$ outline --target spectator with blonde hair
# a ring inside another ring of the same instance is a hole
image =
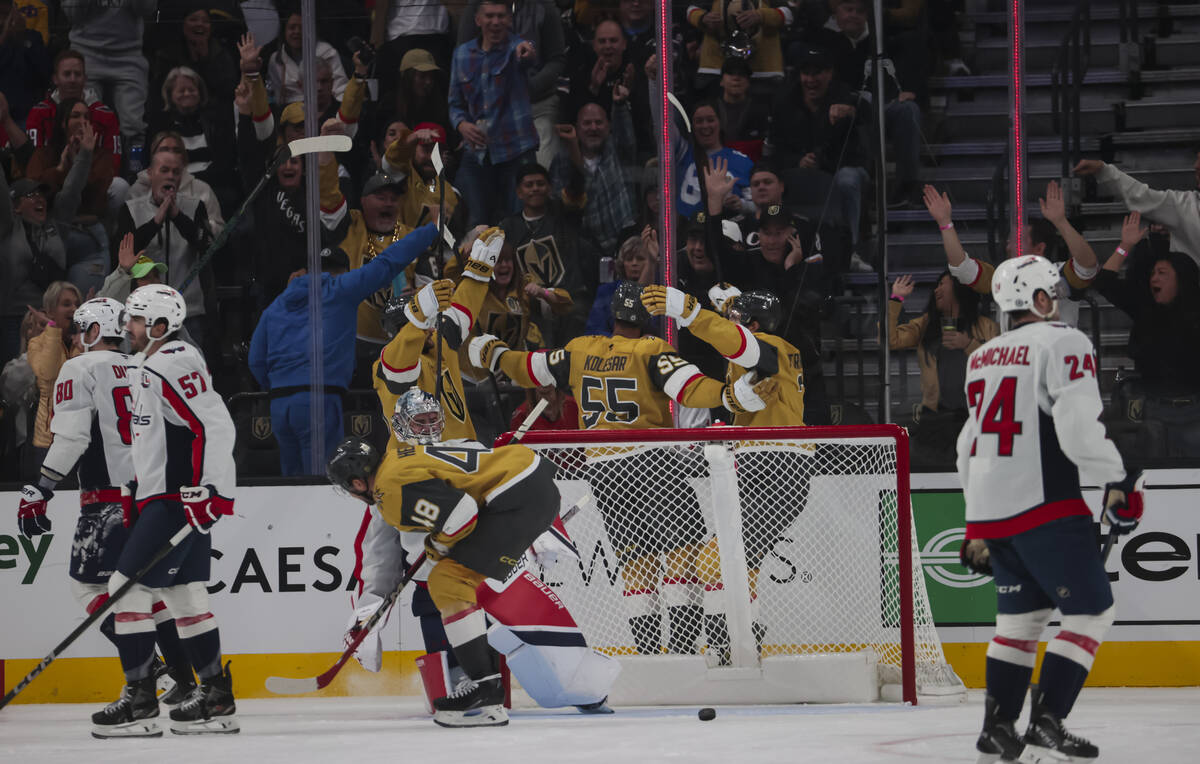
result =
[[[616,278],[612,281],[599,286],[585,329],[584,334],[596,334],[611,335],[613,328],[613,318],[611,310],[612,297],[621,281],[632,281],[644,285],[655,283],[659,259],[656,232],[648,225],[640,235],[630,236],[623,241],[618,251],[614,264]],[[649,244],[653,238],[653,247]]]
[[[40,314],[39,319],[45,318],[45,328],[41,333],[29,340],[27,353],[29,362],[36,378],[38,390],[38,404],[32,443],[37,454],[36,462],[40,466],[41,459],[50,445],[52,437],[49,427],[56,392],[54,388],[60,370],[65,361],[79,354],[82,348],[75,341],[76,330],[73,321],[75,311],[83,301],[83,296],[75,285],[66,281],[56,281],[49,285],[44,294],[41,312],[31,307],[30,311]],[[59,395],[69,394],[69,390],[62,390]]]

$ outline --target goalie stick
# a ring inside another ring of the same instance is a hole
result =
[[[425,562],[427,556],[423,551],[404,574],[395,589],[389,593],[372,615],[356,629],[341,656],[329,669],[316,677],[294,678],[271,676],[266,679],[265,685],[267,690],[275,694],[301,694],[319,691],[329,685],[354,653],[365,638],[388,613],[407,585]],[[519,442],[548,404],[548,400],[542,399],[524,420],[514,435],[511,442]],[[568,513],[563,522],[587,503],[582,498]]]
[[[95,623],[106,615],[131,588],[143,578],[190,534],[193,528],[192,524],[185,524],[146,564],[127,580],[99,607],[86,618],[44,658],[0,700],[0,709],[5,707],[73,643],[80,636]]]
[[[203,268],[225,243],[248,209],[264,188],[279,167],[291,158],[307,154],[321,152],[346,152],[352,148],[352,140],[346,135],[331,135],[297,139],[279,147],[268,166],[263,176],[247,196],[237,211],[227,222],[202,255],[193,266],[178,288],[179,293],[183,293]]]

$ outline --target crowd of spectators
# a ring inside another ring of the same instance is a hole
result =
[[[787,309],[782,334],[802,351],[808,376],[806,415],[812,424],[830,421],[819,368],[823,301],[843,288],[844,273],[872,271],[870,189],[878,178],[875,130],[883,129],[895,169],[887,180],[890,206],[917,206],[925,82],[932,72],[965,73],[953,28],[954,0],[888,2],[882,31],[871,27],[866,0],[695,0],[672,5],[672,50],[658,51],[649,0],[461,0],[323,0],[317,3],[316,104],[303,103],[302,15],[290,0],[0,0],[0,244],[3,248],[0,363],[5,365],[5,444],[40,448],[47,382],[73,347],[68,311],[91,295],[124,296],[132,285],[156,278],[182,289],[188,305],[187,334],[205,352],[223,394],[301,387],[296,373],[273,374],[251,350],[251,336],[301,343],[306,292],[295,285],[307,268],[307,226],[318,224],[329,272],[356,271],[441,214],[449,235],[397,274],[384,271],[328,294],[327,337],[346,343],[353,314],[354,368],[337,367],[335,388],[370,389],[372,364],[388,339],[388,306],[430,279],[454,275],[455,252],[483,226],[501,226],[507,239],[477,330],[501,335],[513,346],[560,346],[581,333],[610,331],[609,297],[619,281],[660,282],[659,153],[653,98],[665,57],[688,120],[672,116],[678,286],[703,299],[718,281],[777,292]],[[951,379],[963,353],[995,333],[975,295],[954,285],[971,258],[950,254],[949,269],[921,319],[889,329],[893,346],[920,348],[923,403],[932,410],[962,408]],[[264,177],[277,144],[301,137],[310,108],[322,133],[350,136],[353,150],[319,159],[320,220],[305,218],[305,162],[292,158]],[[867,65],[880,33],[888,55],[883,125],[875,124]],[[223,245],[213,250],[223,228],[260,180],[266,185]],[[684,332],[678,343],[706,371],[719,373],[720,362]],[[490,390],[494,380],[464,364],[464,375]],[[36,415],[28,432],[15,414],[31,406]],[[1147,311],[1131,298],[1120,303],[1136,317]],[[344,302],[373,286],[350,314]],[[574,403],[555,399],[554,411],[571,411]]]

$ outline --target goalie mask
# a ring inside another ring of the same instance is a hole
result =
[[[614,292],[611,302],[611,311],[614,319],[642,327],[650,323],[650,314],[641,302],[642,286],[636,282],[626,281],[621,281]]]
[[[123,314],[126,307],[119,301],[105,296],[85,301],[74,313],[73,322],[80,332],[82,345],[89,349],[105,338],[119,341],[123,335],[125,318]],[[86,340],[86,334],[93,325],[99,325],[99,333],[96,339],[89,344]]]
[[[371,503],[371,498],[368,494],[357,492],[352,484],[355,479],[361,480],[369,486],[369,480],[381,462],[380,454],[366,441],[360,438],[350,437],[342,441],[336,448],[327,465],[326,472],[327,477],[334,486],[342,491]]]
[[[734,296],[728,310],[728,318],[744,326],[748,326],[751,321],[758,321],[760,331],[774,333],[781,322],[783,311],[780,299],[774,294],[765,290],[753,290]]]
[[[444,427],[444,416],[440,405],[433,396],[415,387],[411,387],[397,401],[391,422],[393,431],[398,439],[413,444],[429,445],[440,441]]]
[[[1061,277],[1058,269],[1045,258],[1035,255],[1028,255],[1023,257],[1006,260],[996,267],[992,280],[992,295],[1000,310],[1004,313],[1027,310],[1044,319],[1049,318],[1055,314],[1057,309],[1057,286]],[[1053,306],[1048,314],[1039,314],[1034,305],[1035,293],[1040,290],[1044,291],[1053,302]]]

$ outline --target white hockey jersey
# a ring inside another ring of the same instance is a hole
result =
[[[1096,377],[1098,370],[1092,344],[1083,333],[1064,324],[1038,321],[1021,325],[986,343],[968,356],[966,386],[969,415],[957,441],[957,465],[966,500],[966,538],[998,538],[1011,536],[1064,516],[1092,514],[1081,497],[1081,480],[1098,486],[1124,478],[1122,459],[1099,421],[1102,405]]]
[[[116,489],[133,479],[131,452],[131,391],[128,378],[130,357],[112,350],[92,350],[64,362],[55,384],[50,425],[53,441],[43,461],[42,473],[56,482],[65,477],[77,463],[81,491],[86,493]],[[109,494],[95,501],[117,501],[120,497]]]
[[[136,498],[140,508],[153,499],[165,498],[177,501],[180,488],[186,486],[211,485],[222,497],[233,498],[236,475],[233,453],[235,434],[233,422],[220,395],[215,391],[204,358],[194,346],[175,340],[166,343],[150,357],[136,356],[131,385],[134,406],[132,420],[132,458],[138,484]]]

